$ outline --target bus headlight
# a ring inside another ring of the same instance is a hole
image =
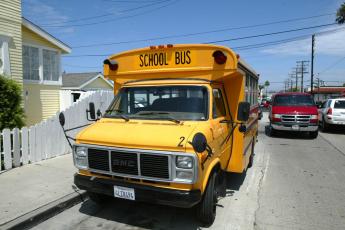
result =
[[[192,169],[193,167],[193,158],[189,156],[177,156],[176,159],[176,166],[177,168],[188,169]]]
[[[80,169],[87,169],[87,148],[85,147],[80,146],[76,146],[74,150],[74,162],[76,167]]]
[[[189,181],[193,181],[194,175],[192,171],[176,171],[176,178],[180,180]]]

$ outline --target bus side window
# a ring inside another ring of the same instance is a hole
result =
[[[222,93],[220,89],[213,89],[213,118],[224,117],[226,116],[226,112],[223,98]]]
[[[258,80],[254,77],[248,73],[246,74],[245,89],[245,100],[250,103],[251,106],[257,104],[258,96],[258,88],[257,90],[258,85],[257,82]]]

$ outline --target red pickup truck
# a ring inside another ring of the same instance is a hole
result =
[[[269,127],[269,135],[273,136],[277,130],[282,131],[290,131],[309,132],[310,138],[316,138],[318,135],[318,110],[311,95],[306,93],[298,93],[294,92],[292,93],[280,93],[273,95],[269,113],[270,126]]]

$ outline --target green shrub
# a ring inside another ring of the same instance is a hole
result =
[[[9,128],[11,129],[15,127],[21,128],[24,124],[24,111],[21,104],[22,100],[22,90],[19,84],[13,80],[0,75],[0,131],[5,128]]]

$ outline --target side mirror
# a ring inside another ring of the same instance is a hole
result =
[[[250,104],[247,102],[240,102],[238,105],[237,121],[238,120],[244,122],[248,121],[249,117],[250,109]]]
[[[207,140],[205,136],[203,135],[205,134],[200,133],[196,133],[193,138],[192,143],[191,143],[195,152],[200,153],[204,152],[207,148]]]
[[[90,118],[91,120],[95,120],[96,118],[95,110],[95,106],[93,102],[90,102],[89,104],[89,108],[90,109],[86,110],[87,114],[89,113],[90,114]]]
[[[59,122],[62,127],[65,125],[65,117],[63,113],[61,112],[60,111],[59,118]]]

